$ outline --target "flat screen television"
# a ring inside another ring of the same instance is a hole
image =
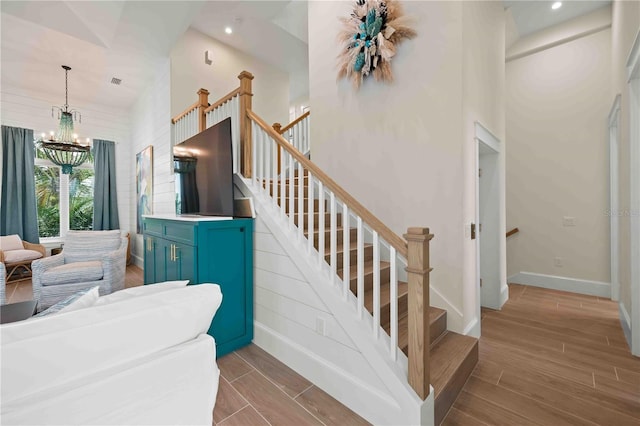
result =
[[[227,118],[219,123],[173,147],[173,162],[175,175],[176,213],[180,215],[234,216],[234,197],[231,119]]]

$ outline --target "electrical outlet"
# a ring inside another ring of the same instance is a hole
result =
[[[563,267],[563,259],[560,257],[555,257],[554,260],[554,266],[559,267]]]
[[[322,336],[326,336],[326,324],[325,319],[321,317],[317,317],[316,320],[316,332]]]
[[[563,226],[568,227],[572,226],[576,226],[575,223],[575,217],[565,216],[563,218]]]

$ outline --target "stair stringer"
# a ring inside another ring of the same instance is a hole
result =
[[[388,354],[388,337],[383,331],[381,340],[375,341],[371,335],[371,316],[367,314],[359,320],[354,304],[343,300],[340,287],[330,284],[332,280],[329,268],[324,262],[320,266],[316,255],[312,257],[307,250],[306,239],[300,239],[297,233],[293,232],[269,199],[254,189],[248,180],[236,174],[235,179],[236,188],[245,196],[253,198],[257,216],[269,231],[304,278],[318,298],[333,316],[353,343],[371,370],[384,385],[385,389],[375,389],[331,360],[322,357],[294,341],[294,334],[286,335],[291,330],[273,330],[256,320],[254,342],[324,390],[345,405],[374,424],[432,425],[434,421],[434,408],[433,387],[426,401],[421,401],[407,382],[407,357],[398,349],[398,361],[393,363]],[[336,275],[335,282],[341,282]]]

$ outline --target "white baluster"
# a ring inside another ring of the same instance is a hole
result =
[[[252,160],[253,180],[255,185],[258,185],[257,174],[256,175],[257,163],[257,129],[258,127],[255,122],[251,121],[252,129]]]
[[[373,320],[374,318],[373,327],[373,336],[376,340],[379,336],[380,320],[380,261],[379,238],[378,234],[374,229],[373,234]]]
[[[273,207],[276,208],[278,207],[277,201],[278,199],[278,190],[279,188],[277,178],[278,168],[277,159],[278,145],[275,141],[270,138],[272,143],[271,147],[273,155],[272,158],[272,173],[271,177],[272,183],[272,199]]]
[[[302,163],[298,162],[298,215],[298,234],[300,239],[302,239],[304,235],[303,233],[304,225],[303,227],[304,209],[304,171]]]
[[[237,95],[234,99],[235,105],[234,110],[236,119],[234,128],[235,130],[235,135],[232,135],[232,139],[234,144],[235,154],[235,170],[237,174],[241,168],[239,166],[240,162],[240,154],[241,156],[239,137],[240,139],[240,126],[239,99]]]
[[[304,129],[305,147],[305,153],[310,151],[310,118],[309,116],[305,119],[304,124]]]
[[[358,216],[357,219],[357,258],[356,262],[357,268],[357,311],[360,318],[363,318],[364,296],[364,248],[363,227],[362,218]]]
[[[268,178],[271,174],[270,165],[271,167],[271,159],[270,155],[271,151],[269,148],[270,138],[266,132],[262,132],[262,140],[261,142],[263,146],[264,154],[264,158],[263,162],[264,166],[263,177],[264,182],[265,192],[268,198],[270,195],[270,184]]]
[[[319,218],[318,223],[318,254],[319,264],[321,267],[325,259],[325,237],[324,239],[325,223],[324,217],[325,215],[324,194],[324,190],[322,182],[318,179],[318,204],[319,202],[318,215]]]
[[[289,204],[289,226],[292,230],[294,226],[295,204],[295,174],[294,159],[291,154],[288,155],[289,161]]]
[[[344,202],[342,211],[343,217],[342,216],[343,234],[343,300],[346,301],[348,297],[348,293],[350,290],[350,254],[349,250],[350,244],[350,235],[348,206]]]
[[[280,200],[281,218],[285,219],[286,203],[286,184],[285,173],[286,151],[281,147],[279,148],[280,152]]]
[[[308,173],[308,185],[309,189],[308,196],[308,224],[307,228],[308,242],[308,250],[309,254],[313,253],[314,245],[314,211],[313,207],[314,197],[314,186],[313,177],[310,171]]]
[[[391,324],[390,329],[390,354],[393,361],[397,359],[398,335],[398,309],[397,305],[398,297],[396,262],[396,250],[392,245],[390,248],[390,320]]]
[[[264,176],[264,147],[263,140],[264,136],[262,128],[258,127],[258,142],[257,140],[258,146],[258,168],[257,173],[259,178],[259,182],[261,191],[264,191],[264,184],[263,180]]]
[[[335,283],[335,278],[337,271],[337,227],[336,204],[336,200],[335,195],[332,190],[330,193],[330,257],[331,277],[332,283]]]

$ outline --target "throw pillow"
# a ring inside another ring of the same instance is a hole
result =
[[[125,289],[100,297],[95,304],[96,306],[109,304],[112,303],[117,302],[131,298],[160,292],[176,288],[185,287],[189,282],[189,280],[184,280],[180,281],[170,281],[146,285]]]
[[[93,306],[99,300],[99,285],[88,289],[82,290],[55,304],[34,316],[34,317],[41,317],[64,312],[69,312]]]

